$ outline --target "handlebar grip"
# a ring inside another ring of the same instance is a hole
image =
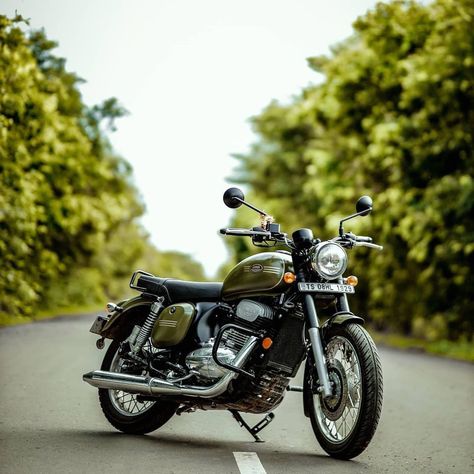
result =
[[[266,237],[270,237],[272,233],[265,231],[256,231],[247,229],[233,228],[222,228],[224,229],[220,229],[220,233],[225,235],[244,236],[254,236],[258,235]]]
[[[367,236],[357,236],[356,239],[357,242],[360,242],[371,243],[373,239],[371,237]]]

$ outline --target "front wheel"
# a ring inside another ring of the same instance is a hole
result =
[[[341,459],[350,459],[359,455],[367,447],[375,432],[381,413],[383,393],[383,384],[381,364],[375,345],[368,333],[358,324],[334,325],[325,332],[323,342],[329,378],[333,388],[333,397],[325,398],[317,392],[318,382],[314,362],[311,356],[307,360],[304,382],[304,391],[305,403],[315,435],[322,448],[331,456]]]

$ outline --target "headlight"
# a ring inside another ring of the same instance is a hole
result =
[[[338,244],[331,242],[322,242],[315,247],[312,257],[312,267],[319,275],[325,279],[332,280],[337,278],[343,274],[347,266],[347,255],[344,249]]]

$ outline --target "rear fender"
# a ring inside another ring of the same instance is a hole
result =
[[[136,324],[143,324],[147,316],[149,315],[150,307],[155,298],[150,295],[151,296],[144,294],[122,301],[118,304],[119,309],[112,312],[110,315],[109,319],[103,328],[100,335],[105,338],[112,339],[122,339],[128,335]]]

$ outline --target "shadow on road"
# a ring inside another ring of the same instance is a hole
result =
[[[209,463],[216,462],[220,459],[233,462],[232,453],[244,451],[257,452],[262,462],[269,472],[276,472],[272,467],[278,467],[278,472],[307,472],[309,465],[313,469],[330,468],[338,470],[337,466],[349,468],[353,471],[365,470],[366,464],[355,461],[339,461],[322,454],[288,448],[271,442],[262,443],[220,440],[210,437],[205,439],[194,436],[170,433],[158,433],[144,436],[128,435],[116,432],[78,429],[64,429],[48,430],[42,429],[25,431],[16,429],[9,437],[9,442],[13,443],[22,440],[29,439],[31,448],[41,457],[47,456],[47,451],[55,450],[58,455],[58,449],[64,455],[71,451],[76,454],[85,453],[95,458],[100,450],[107,460],[107,453],[114,453],[121,452],[123,457],[127,458],[127,452],[144,457],[149,456],[155,457],[160,454],[160,447],[168,455],[181,453],[191,464],[193,459],[209,459]]]

